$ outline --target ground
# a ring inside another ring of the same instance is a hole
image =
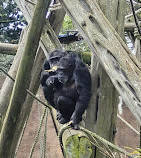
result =
[[[41,116],[44,109],[44,106],[40,104],[36,101],[34,101],[31,113],[25,130],[23,138],[18,151],[17,154],[17,158],[26,158],[29,156],[30,150],[35,139],[35,138],[39,124],[39,121]],[[139,135],[137,134],[126,125],[119,119],[117,119],[117,129],[116,140],[116,144],[123,148],[128,147],[134,148],[138,148],[139,146]],[[49,114],[47,115],[49,115],[47,123],[47,137],[46,142],[47,140],[46,153],[46,157],[51,158],[63,158],[63,157],[59,143],[54,127],[52,120]],[[123,112],[121,116],[137,130],[139,131],[139,127],[136,122],[129,109],[124,104],[123,108]],[[36,146],[35,151],[33,155],[34,158],[39,158],[42,153],[43,149],[42,151],[43,146],[42,143],[43,139],[44,125],[38,142]],[[39,90],[38,93],[38,98],[39,96],[42,100],[43,99],[43,95],[41,90]],[[0,88],[5,78],[6,77],[1,76],[0,77]]]

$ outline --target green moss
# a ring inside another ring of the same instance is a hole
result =
[[[80,135],[74,135],[70,137],[66,140],[64,148],[66,157],[69,158],[90,158],[92,154],[92,151],[91,144],[87,138],[83,136],[81,137],[78,136]]]
[[[4,119],[3,114],[0,119],[0,132],[1,130]]]
[[[82,57],[82,58],[85,63],[89,65],[91,64],[91,53],[89,52],[83,52],[81,53]]]
[[[90,67],[91,63],[91,53],[89,52],[76,52],[81,56],[79,57],[83,60],[81,61],[84,61],[84,63],[88,64]]]
[[[16,121],[16,117],[13,116],[13,123],[17,122]]]

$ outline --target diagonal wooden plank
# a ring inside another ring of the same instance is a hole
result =
[[[31,72],[36,54],[41,34],[45,23],[46,17],[46,13],[50,3],[50,0],[46,1],[47,0],[41,0],[39,1],[38,1],[36,6],[31,24],[29,28],[27,37],[23,51],[23,53],[19,68],[17,74],[13,90],[8,108],[3,124],[0,137],[0,157],[3,158],[14,157],[15,151],[17,144],[17,140],[15,141],[14,137],[15,129],[17,128],[18,124],[19,117],[22,109],[22,106],[25,100],[26,96],[26,90],[28,89],[31,79]]]
[[[130,109],[133,114],[141,126],[141,63],[132,55],[130,51],[122,40],[105,17],[96,2],[92,0],[75,0],[71,1],[67,0],[60,0],[60,2],[77,27],[80,32],[86,40],[92,50],[99,59],[103,67],[109,76],[111,80],[118,92],[122,97],[124,101]]]
[[[42,32],[40,43],[39,43],[44,52],[47,57],[48,55],[48,53],[56,49],[60,49],[62,48],[60,43],[57,37],[49,23],[48,19],[47,18],[46,23],[43,29],[43,34]],[[29,3],[24,0],[15,0],[15,1],[19,8],[23,13],[28,23],[30,23],[32,19],[33,13],[35,6]],[[50,39],[54,36],[54,40]],[[60,14],[62,11],[61,9]],[[58,26],[60,25],[59,23]],[[64,12],[63,14],[65,14]]]

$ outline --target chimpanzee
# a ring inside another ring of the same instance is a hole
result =
[[[57,66],[55,70],[47,73],[48,72],[42,72],[41,80],[41,84],[42,84],[45,97],[47,100],[53,107],[57,109],[57,118],[59,122],[63,124],[68,122],[71,120],[72,122],[72,126],[77,128],[78,123],[79,124],[82,119],[82,115],[87,107],[91,96],[91,77],[87,67],[80,59],[76,54],[71,52],[71,51],[60,52],[60,57],[56,59],[57,62],[52,61],[52,58],[50,54],[49,60],[44,63],[43,70],[44,71],[54,67],[55,66]],[[45,66],[48,65],[48,67]]]
[[[52,106],[55,108],[54,99],[54,89],[55,87],[59,87],[60,85],[60,84],[57,77],[55,69],[53,71],[52,68],[55,68],[58,64],[60,58],[66,55],[66,52],[64,52],[60,50],[56,50],[52,52],[49,55],[49,59],[44,61],[42,69],[40,81],[43,88],[44,95],[46,99],[51,105]]]

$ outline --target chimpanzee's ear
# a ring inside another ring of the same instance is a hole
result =
[[[43,64],[43,65],[42,69],[45,70],[49,70],[50,68],[49,61],[47,60],[45,60]]]

